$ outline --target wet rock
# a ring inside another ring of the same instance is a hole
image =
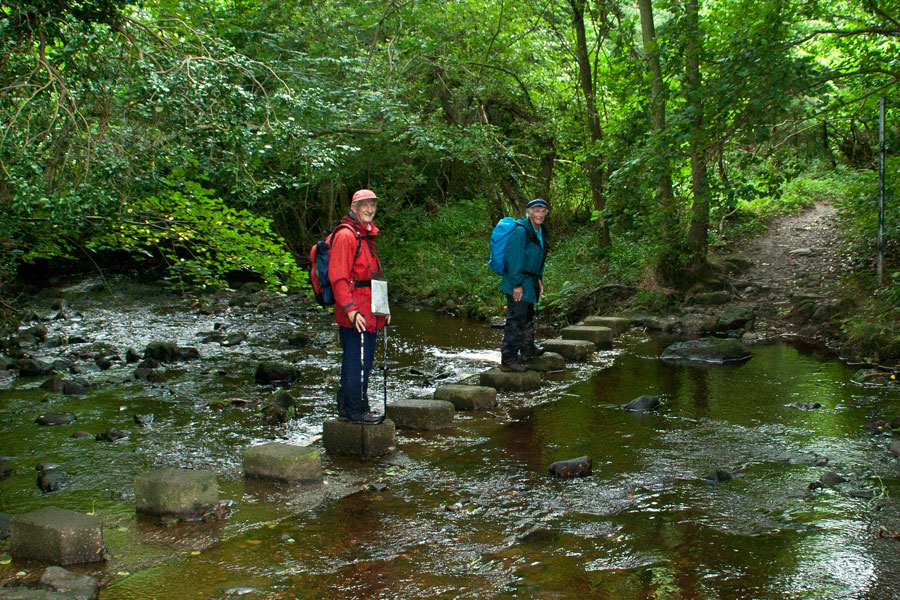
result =
[[[885,419],[881,418],[864,423],[862,426],[867,432],[873,435],[892,431],[900,426],[900,418],[895,418],[889,421]]]
[[[855,372],[851,379],[855,383],[865,386],[889,386],[898,384],[898,380],[893,372],[875,369],[862,369]]]
[[[86,382],[74,380],[67,380],[63,382],[62,393],[65,395],[85,395],[89,393],[89,388]]]
[[[62,391],[64,385],[64,381],[62,377],[55,376],[48,379],[41,384],[40,389],[56,392]]]
[[[49,566],[43,573],[40,580],[42,584],[55,591],[67,594],[67,597],[77,600],[96,600],[99,596],[99,585],[97,581],[89,576],[77,574],[57,566]]]
[[[455,412],[454,406],[450,401],[410,399],[401,399],[387,405],[387,417],[393,421],[398,429],[435,430],[452,426]]]
[[[40,341],[45,341],[48,334],[48,329],[43,325],[35,325],[23,331],[23,334],[31,336]]]
[[[542,372],[542,373],[564,371],[566,368],[566,362],[564,357],[556,352],[545,352],[531,359],[527,360],[524,364],[531,370]]]
[[[670,332],[676,329],[680,322],[678,318],[674,316],[661,317],[652,315],[635,315],[630,318],[632,326],[645,328],[651,331],[661,331]]]
[[[47,493],[59,490],[65,483],[67,479],[67,475],[64,471],[56,469],[47,469],[40,472],[37,479],[37,487],[43,492]]]
[[[870,490],[854,490],[849,492],[848,496],[855,498],[863,500],[870,500],[874,499],[875,495],[874,491]]]
[[[268,404],[263,407],[261,422],[265,425],[274,425],[286,423],[290,418],[287,410],[280,406],[272,404]]]
[[[500,316],[493,316],[488,320],[488,324],[491,328],[500,329],[505,328],[505,323],[506,321],[504,317]]]
[[[584,319],[583,324],[587,326],[597,326],[606,327],[612,330],[614,335],[618,335],[628,330],[630,326],[630,319],[623,317],[593,316],[589,316]]]
[[[731,295],[725,291],[715,291],[713,292],[707,292],[694,295],[688,300],[692,303],[707,306],[718,305],[728,303],[731,299]]]
[[[436,388],[433,399],[447,401],[453,404],[455,411],[468,411],[489,410],[496,405],[497,390],[488,386],[476,386],[456,384],[449,384]]]
[[[700,339],[674,343],[664,350],[660,358],[665,361],[715,364],[736,363],[746,361],[752,357],[752,353],[747,346],[735,339],[726,339],[710,337],[700,338]]]
[[[134,484],[136,512],[157,515],[187,517],[197,517],[215,506],[218,502],[218,489],[215,472],[173,468],[164,468],[147,472],[137,477]]]
[[[70,335],[67,340],[69,345],[73,345],[89,343],[89,340],[79,335]]]
[[[709,481],[718,483],[730,481],[733,477],[731,473],[723,470],[715,470],[703,476],[703,479]]]
[[[555,339],[545,340],[542,344],[543,349],[548,352],[552,352],[563,356],[567,361],[578,362],[586,360],[596,349],[596,345],[589,341],[557,338]]]
[[[295,332],[288,336],[287,341],[288,345],[295,347],[305,347],[311,344],[314,340],[314,336],[305,332]]]
[[[255,379],[256,383],[264,385],[288,385],[294,383],[299,377],[299,371],[295,368],[289,365],[284,365],[273,362],[263,362],[258,365],[255,374]]]
[[[10,477],[13,472],[13,468],[6,458],[0,458],[0,482]]]
[[[611,347],[613,336],[612,329],[607,327],[579,325],[575,325],[561,329],[560,334],[563,339],[574,340],[584,340],[592,343],[599,348],[606,348]]]
[[[499,391],[524,392],[536,390],[540,388],[541,384],[541,377],[539,372],[530,370],[519,373],[517,372],[504,372],[498,367],[481,372],[479,376],[479,382],[481,386],[491,387]]]
[[[592,472],[592,460],[590,456],[585,455],[577,458],[555,462],[550,465],[548,469],[549,474],[558,479],[568,479],[589,476]]]
[[[722,331],[727,331],[741,329],[745,328],[754,318],[754,314],[752,309],[748,307],[736,306],[729,306],[722,312],[717,321],[717,330]]]
[[[49,426],[68,425],[72,423],[76,420],[76,414],[69,412],[51,412],[39,415],[35,421],[38,425]]]
[[[888,448],[890,452],[896,456],[900,456],[900,440],[893,440],[890,444]]]
[[[115,428],[111,428],[111,429],[105,432],[97,434],[95,437],[96,441],[114,442],[120,440],[128,438],[128,433],[120,431]]]
[[[274,404],[286,410],[296,409],[297,405],[297,400],[289,393],[285,391],[282,391],[277,394],[273,400]]]
[[[220,342],[220,345],[224,347],[233,347],[238,345],[247,340],[248,338],[247,334],[243,333],[234,333],[228,335],[225,339]]]
[[[689,313],[681,317],[681,327],[683,332],[699,334],[708,334],[717,331],[717,318],[709,315]]]
[[[9,513],[0,513],[0,540],[5,540],[9,537],[10,533],[10,528],[11,522],[13,515]]]
[[[154,341],[147,345],[144,352],[144,358],[157,360],[163,363],[194,360],[201,357],[198,349],[191,347],[180,347],[172,342]]]
[[[129,365],[137,362],[141,360],[141,355],[138,351],[133,348],[129,347],[126,351],[126,361]]]
[[[323,444],[328,454],[335,454],[364,457],[386,456],[396,451],[396,439],[395,424],[389,419],[385,419],[381,424],[362,424],[338,420],[327,420],[323,425]]]
[[[102,561],[108,559],[102,536],[102,517],[54,507],[47,507],[42,509],[13,517],[11,524],[11,554],[19,558],[36,560],[57,565]]]
[[[113,358],[119,359],[118,355],[114,357],[110,356],[99,356],[95,359],[95,363],[100,370],[108,370],[113,366],[114,362]]]
[[[135,414],[134,417],[134,422],[143,427],[146,427],[152,425],[154,421],[154,414]]]
[[[71,436],[71,438],[75,439],[92,438],[96,437],[94,435],[88,432],[82,431],[75,431]]]
[[[309,446],[298,446],[277,441],[245,449],[243,456],[243,471],[245,477],[249,477],[297,482],[322,482],[321,460],[317,449]]]
[[[72,360],[60,358],[52,361],[51,366],[54,372],[63,372],[68,371],[72,372],[75,368],[75,364]]]
[[[804,411],[811,411],[817,409],[821,407],[820,403],[810,401],[812,402],[792,402],[785,405],[789,407],[797,408]]]
[[[638,413],[644,413],[656,410],[661,406],[660,397],[657,395],[643,395],[634,399],[627,403],[622,405],[622,408],[628,411]]]
[[[48,376],[57,372],[53,365],[45,361],[31,358],[23,358],[15,361],[14,365],[21,376]]]
[[[842,477],[834,472],[827,472],[821,476],[819,480],[824,486],[833,487],[842,483],[843,483],[847,480]]]

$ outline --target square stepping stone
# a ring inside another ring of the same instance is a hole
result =
[[[145,473],[136,478],[134,486],[136,512],[163,516],[190,517],[198,517],[218,503],[218,490],[215,472],[174,468],[163,468]]]
[[[496,404],[497,389],[487,386],[481,386],[457,384],[450,384],[437,387],[433,395],[433,399],[451,402],[457,411],[475,411],[492,409]]]
[[[558,338],[545,341],[541,345],[545,351],[554,352],[560,354],[568,361],[576,362],[586,360],[596,349],[596,345],[590,341]]]
[[[562,371],[566,370],[566,362],[564,357],[558,353],[545,351],[544,353],[529,360],[525,364],[529,369],[541,372]]]
[[[323,425],[323,442],[326,452],[339,455],[358,456],[363,458],[383,456],[391,454],[396,451],[395,424],[389,419],[385,419],[381,424],[363,424],[335,419],[326,421]]]
[[[19,558],[36,560],[57,565],[64,565],[108,560],[102,536],[102,521],[101,517],[55,507],[47,507],[41,509],[12,517],[10,530],[11,554]]]
[[[498,366],[483,372],[479,376],[481,385],[491,387],[499,391],[521,392],[537,390],[541,387],[541,377],[539,372],[531,370],[519,373],[502,371]]]
[[[610,347],[612,343],[613,337],[612,331],[609,327],[578,325],[574,325],[562,329],[560,333],[563,339],[590,341],[598,347]]]
[[[398,429],[433,430],[452,426],[455,413],[454,405],[450,401],[437,400],[403,399],[387,404],[387,415],[394,423]]]
[[[243,469],[245,477],[295,482],[322,482],[321,460],[318,449],[308,446],[300,446],[279,442],[272,442],[245,449],[243,455]]]
[[[626,331],[630,328],[630,319],[623,317],[619,317],[597,316],[593,315],[585,318],[583,324],[587,326],[596,326],[607,327],[611,329],[614,335],[618,335]]]

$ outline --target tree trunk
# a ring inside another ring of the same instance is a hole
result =
[[[661,237],[667,253],[678,252],[677,243],[677,217],[668,156],[668,146],[665,141],[666,127],[666,107],[667,95],[660,62],[658,45],[655,33],[651,0],[637,0],[640,16],[643,44],[651,77],[650,115],[652,128],[655,132],[654,141],[654,150],[655,162],[652,166],[657,183],[657,191],[662,217]]]
[[[580,85],[585,98],[587,127],[589,132],[591,144],[585,163],[585,167],[589,180],[594,208],[601,215],[597,221],[600,249],[607,249],[610,245],[610,237],[608,225],[604,215],[605,205],[605,176],[599,159],[596,155],[596,150],[603,138],[596,106],[595,93],[591,65],[587,48],[584,16],[585,0],[569,0],[573,13],[573,21],[576,32],[576,54],[579,70]]]
[[[536,196],[545,199],[549,204],[551,201],[551,187],[554,169],[554,164],[557,156],[555,144],[553,140],[548,138],[543,140],[537,186],[536,187]]]
[[[699,25],[699,15],[698,0],[686,0],[685,6],[686,44],[685,43],[687,101],[695,116],[691,124],[690,149],[693,200],[691,214],[691,222],[688,238],[688,247],[691,254],[691,269],[695,271],[700,269],[706,264],[708,249],[709,215],[710,193],[707,172],[707,154],[705,148],[703,96],[700,69],[700,57],[702,49],[702,40]]]

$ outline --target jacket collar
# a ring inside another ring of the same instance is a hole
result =
[[[372,222],[367,230],[351,212],[342,218],[341,222],[351,226],[362,236],[374,237],[378,235],[379,229]]]

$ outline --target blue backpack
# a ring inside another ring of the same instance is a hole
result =
[[[490,240],[490,256],[488,264],[495,273],[501,276],[505,274],[505,259],[506,251],[510,236],[517,226],[522,225],[517,220],[511,217],[503,217],[498,222],[492,232]]]
[[[312,286],[316,302],[323,307],[333,306],[335,301],[328,272],[330,249],[335,235],[340,228],[344,227],[354,232],[357,238],[357,245],[354,257],[354,263],[360,252],[361,246],[361,236],[347,224],[341,222],[332,232],[329,240],[327,235],[325,240],[319,241],[312,246],[309,257],[310,262],[309,271],[309,280]]]

